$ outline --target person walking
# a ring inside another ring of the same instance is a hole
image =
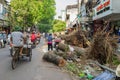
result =
[[[49,34],[48,39],[47,37],[48,41],[48,52],[50,49],[53,50],[52,41],[52,34]]]
[[[6,42],[7,39],[7,35],[5,31],[3,31],[3,38],[4,48],[6,45],[7,40]]]

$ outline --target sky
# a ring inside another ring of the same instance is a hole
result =
[[[10,2],[10,0],[6,0],[9,2]]]
[[[73,4],[77,4],[77,0],[55,0],[56,2],[56,14],[55,18],[56,18],[61,15],[61,10],[65,10],[66,6],[69,5]]]

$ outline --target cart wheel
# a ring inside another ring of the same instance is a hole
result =
[[[18,52],[20,51],[16,50],[15,53],[16,54],[13,54],[11,65],[12,65],[12,69],[15,69],[17,65],[18,59],[19,61],[19,56]]]
[[[15,52],[12,47],[10,50],[10,54],[13,58],[13,56],[15,53]]]
[[[29,61],[31,61],[32,57],[32,49],[30,49],[29,57]]]
[[[11,66],[12,64],[12,69],[15,69],[17,64],[17,59],[14,59],[13,57],[12,61]]]

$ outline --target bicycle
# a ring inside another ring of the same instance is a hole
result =
[[[14,55],[12,57],[11,66],[12,64],[12,69],[15,69],[17,65],[17,64],[20,60],[20,58],[24,56],[29,57],[29,61],[31,61],[32,55],[32,49],[30,45],[30,48],[28,44],[27,47],[23,47],[23,53],[22,51],[23,55],[21,57],[20,54],[20,47],[14,47],[12,55]]]

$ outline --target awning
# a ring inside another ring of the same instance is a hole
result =
[[[96,19],[94,20],[98,20],[109,21],[113,21],[120,20],[120,13],[112,13],[104,17],[98,18],[100,19]]]

